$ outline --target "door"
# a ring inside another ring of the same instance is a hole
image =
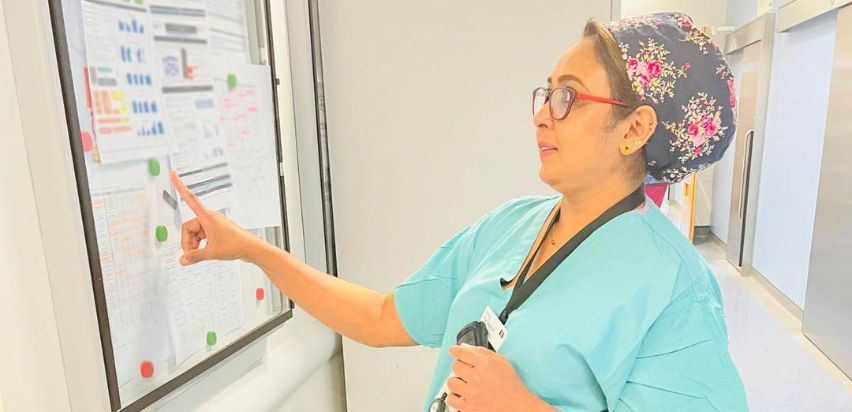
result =
[[[837,26],[834,61],[819,186],[803,321],[803,333],[848,376],[852,377],[852,320],[852,273],[850,268],[849,253],[852,249],[852,183],[852,169],[848,156],[852,149],[852,5],[839,10]]]
[[[734,158],[734,167],[731,190],[731,199],[729,207],[729,224],[726,245],[726,259],[744,274],[748,274],[751,269],[751,264],[761,165],[763,132],[765,124],[768,95],[768,83],[771,64],[772,36],[774,32],[774,15],[768,14],[748,24],[728,37],[729,53],[741,53],[742,69],[741,73]]]

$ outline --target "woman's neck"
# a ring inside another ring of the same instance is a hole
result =
[[[567,193],[563,192],[560,204],[560,216],[554,227],[565,239],[559,239],[563,241],[571,237],[611,207],[629,195],[638,188],[642,181],[634,181],[634,179],[626,179],[622,177],[608,182],[603,180],[600,185],[583,190]]]

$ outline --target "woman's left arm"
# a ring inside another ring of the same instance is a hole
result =
[[[455,359],[452,368],[454,375],[446,382],[450,392],[446,403],[454,409],[466,412],[511,412],[518,411],[541,412],[559,412],[551,406],[531,392],[521,380],[506,357],[482,347],[464,345],[450,347],[449,352]]]

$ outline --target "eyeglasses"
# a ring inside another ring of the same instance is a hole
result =
[[[561,120],[566,118],[576,100],[585,101],[590,101],[615,105],[626,107],[627,105],[623,102],[606,98],[581,93],[569,87],[561,87],[553,89],[549,89],[544,87],[538,87],[533,92],[532,113],[534,117],[542,108],[545,104],[549,102],[549,108],[551,117],[555,120]]]

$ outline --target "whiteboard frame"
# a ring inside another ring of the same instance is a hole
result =
[[[153,404],[206,372],[283,324],[293,316],[293,302],[288,300],[288,308],[242,336],[221,350],[206,358],[145,395],[122,407],[117,379],[109,325],[108,314],[96,238],[87,173],[81,140],[81,132],[77,111],[77,103],[69,61],[67,40],[61,0],[48,0],[48,4],[63,104],[64,108],[74,174],[90,271],[96,312],[111,411],[139,411]],[[271,69],[270,86],[272,91],[275,126],[276,155],[279,165],[283,163],[277,87],[279,82],[275,70],[275,61],[269,0],[261,0],[263,4],[265,39],[268,46],[265,51],[269,59],[266,63]],[[280,232],[283,250],[290,250],[288,214],[283,173],[279,173],[279,199],[281,207],[282,226]]]

